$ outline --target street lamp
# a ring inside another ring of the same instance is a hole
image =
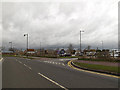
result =
[[[81,45],[81,32],[85,32],[84,31],[80,31],[80,55],[82,50],[81,49],[82,46]]]
[[[24,36],[27,36],[27,44],[26,51],[28,51],[28,34],[24,34]],[[27,56],[28,56],[28,55],[27,54]]]
[[[10,45],[11,43],[11,50],[12,48],[12,42],[9,42]]]

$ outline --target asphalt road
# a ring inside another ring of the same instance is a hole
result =
[[[81,71],[78,71],[68,66],[67,63],[70,60],[68,59],[48,59],[32,60],[23,58],[15,57],[5,57],[3,62],[2,65],[2,87],[5,88],[61,88],[65,89],[72,88],[118,88],[118,79],[113,77],[111,77],[95,74],[90,73]]]

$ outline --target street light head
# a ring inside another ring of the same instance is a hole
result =
[[[27,35],[28,37],[28,34],[24,34],[25,37]]]
[[[79,32],[83,32],[85,31],[81,31]]]

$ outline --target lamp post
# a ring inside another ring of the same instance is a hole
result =
[[[26,51],[28,51],[28,34],[24,34],[24,36],[27,36],[27,44]],[[28,55],[27,56],[28,58]]]
[[[85,32],[84,31],[80,31],[80,55],[82,50],[81,49],[82,46],[81,45],[81,32]]]
[[[11,50],[12,48],[12,42],[9,42],[10,45],[11,43]]]

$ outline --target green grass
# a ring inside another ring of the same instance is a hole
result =
[[[15,55],[2,55],[2,57],[18,57]]]
[[[118,70],[118,67],[112,66],[106,66],[102,65],[90,64],[77,62],[74,62],[74,64],[79,65],[81,67],[91,69],[100,70],[112,72],[116,73],[120,73],[120,70]],[[119,68],[120,68],[120,67],[119,66]]]
[[[101,59],[97,59],[87,58],[78,58],[78,60],[82,60],[89,61],[98,61],[111,62],[120,62],[120,60],[118,59],[103,59],[105,58]]]

